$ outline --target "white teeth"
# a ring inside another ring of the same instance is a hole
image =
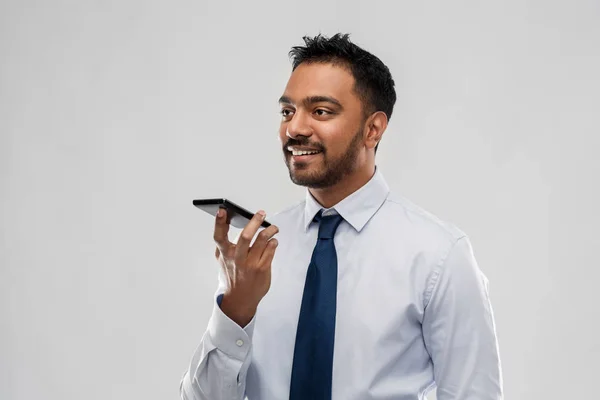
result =
[[[291,150],[293,155],[296,156],[305,155],[316,154],[319,152],[317,151],[301,151]]]

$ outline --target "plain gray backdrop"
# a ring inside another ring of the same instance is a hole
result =
[[[600,357],[598,317],[600,166],[600,1],[308,1],[304,2],[96,1],[1,1],[0,6],[0,266],[0,399],[13,400],[177,399],[179,382],[207,326],[217,282],[211,216],[191,206],[194,198],[226,196],[254,211],[261,208],[272,214],[303,198],[305,191],[290,182],[277,136],[280,117],[277,103],[292,69],[287,53],[305,35],[351,33],[351,40],[379,57],[391,69],[399,98],[377,154],[377,163],[393,190],[464,230],[471,238],[479,265],[489,279],[503,366],[506,399],[596,399]]]

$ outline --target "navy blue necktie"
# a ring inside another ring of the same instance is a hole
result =
[[[328,216],[322,216],[323,209],[315,217],[313,221],[319,223],[319,230],[318,237],[307,272],[297,329],[290,389],[290,400],[331,400],[332,384],[332,373],[336,311],[337,279],[337,257],[333,239],[336,230],[343,218],[339,214]]]

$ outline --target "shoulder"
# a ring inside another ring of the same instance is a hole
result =
[[[394,231],[398,231],[403,233],[402,238],[410,237],[414,240],[413,245],[421,246],[433,250],[441,251],[448,250],[459,240],[467,235],[463,230],[453,223],[443,219],[414,203],[405,197],[395,193],[391,192],[382,206],[380,210],[381,214]]]
[[[434,288],[442,275],[447,278],[451,275],[462,277],[468,275],[475,276],[474,271],[478,273],[475,261],[472,257],[472,250],[469,237],[465,232],[453,223],[443,219],[419,206],[402,196],[390,193],[381,209],[383,216],[382,221],[387,221],[394,234],[392,239],[393,245],[410,255],[411,263],[423,281],[423,304],[427,304]]]

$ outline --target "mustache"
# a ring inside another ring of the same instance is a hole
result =
[[[289,146],[300,146],[313,148],[318,150],[324,152],[325,148],[321,145],[316,143],[312,143],[307,140],[302,140],[292,139],[290,138],[285,144],[283,147],[284,151]]]

